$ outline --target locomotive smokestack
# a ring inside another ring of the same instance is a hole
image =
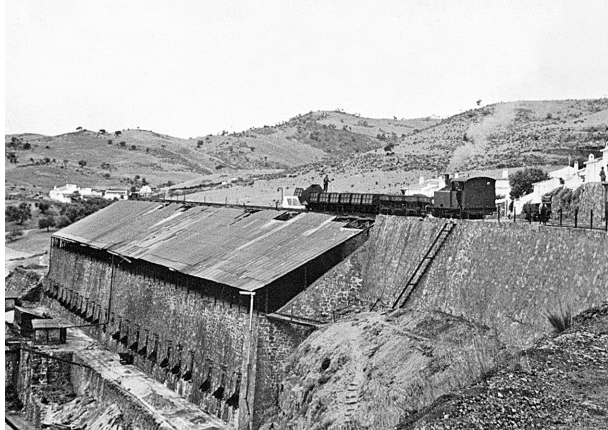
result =
[[[447,186],[448,185],[450,181],[450,177],[449,173],[445,173],[444,176],[445,186]]]

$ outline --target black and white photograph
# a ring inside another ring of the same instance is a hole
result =
[[[603,0],[25,0],[6,0],[4,8],[4,228],[5,234],[4,429],[19,430],[608,430],[608,2]]]

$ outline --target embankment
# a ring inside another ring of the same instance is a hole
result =
[[[506,343],[528,345],[536,338],[549,330],[546,313],[569,309],[574,313],[599,304],[608,297],[608,237],[605,232],[542,226],[535,224],[505,222],[459,221],[407,303],[409,309],[438,310],[486,325],[495,330]],[[280,313],[329,322],[344,314],[371,309],[388,310],[446,220],[438,219],[421,220],[414,218],[379,216],[368,241],[356,252],[281,309]]]
[[[546,313],[570,309],[573,315],[593,306],[600,305],[608,296],[608,237],[605,233],[577,229],[546,227],[535,225],[504,223],[460,222],[431,266],[426,276],[414,292],[406,307],[410,309],[429,309],[438,310],[486,325],[496,331],[503,343],[516,346],[529,346],[537,338],[550,331]],[[398,223],[407,220],[392,220]]]

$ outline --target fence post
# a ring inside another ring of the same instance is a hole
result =
[[[500,206],[497,206],[497,220],[500,225]]]
[[[593,229],[593,210],[590,210],[590,229]]]
[[[579,207],[575,208],[574,219],[574,228],[577,228],[578,220],[578,208]]]
[[[562,225],[562,208],[560,208],[559,211],[559,224],[561,228]]]

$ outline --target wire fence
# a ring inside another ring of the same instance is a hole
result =
[[[545,215],[538,213],[523,213],[518,215],[514,213],[506,219],[503,217],[502,221],[510,221],[514,223],[537,223],[548,226],[592,230],[604,231],[608,232],[608,208],[603,212],[590,210],[582,215],[577,207],[570,213],[566,213],[560,208],[557,212]],[[497,216],[499,223],[501,220],[501,213],[497,210]]]

